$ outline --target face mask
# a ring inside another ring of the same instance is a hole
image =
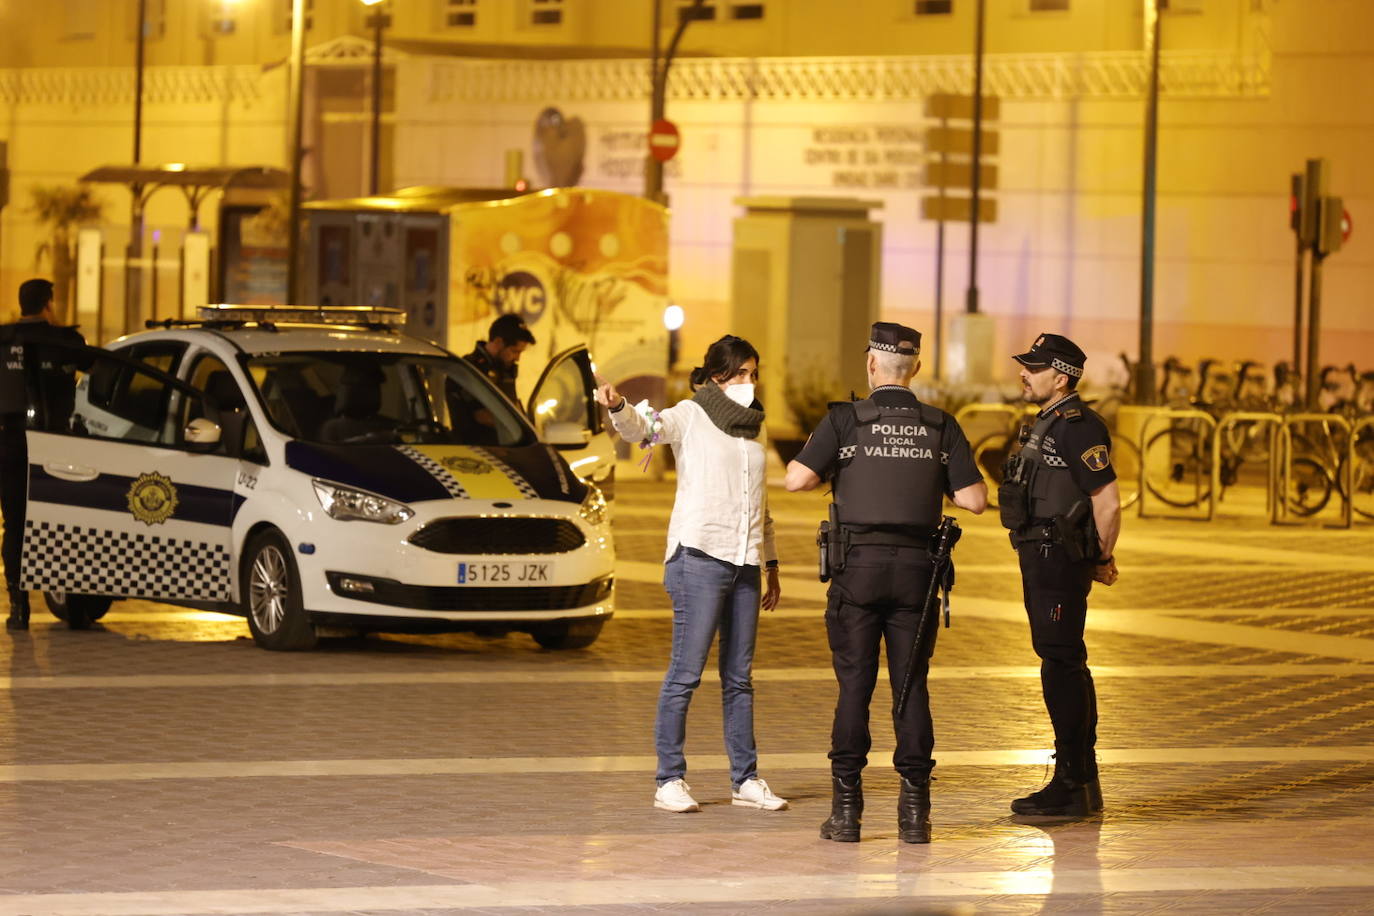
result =
[[[753,403],[755,396],[755,385],[751,383],[742,383],[729,386],[723,390],[726,396],[730,399],[741,406],[747,408]]]

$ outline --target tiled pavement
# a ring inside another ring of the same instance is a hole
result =
[[[117,607],[97,632],[70,633],[40,610],[31,634],[0,641],[0,800],[0,914],[701,912],[705,913],[1374,913],[1374,843],[1367,826],[1374,798],[1374,570],[1369,531],[1273,530],[1252,522],[1127,521],[1118,586],[1093,593],[1089,646],[1099,688],[1106,815],[1086,822],[1029,824],[1007,817],[1007,800],[1042,780],[1049,740],[1010,551],[993,518],[965,519],[953,629],[941,632],[932,686],[938,740],[933,845],[909,848],[895,839],[891,738],[877,728],[862,844],[820,842],[815,829],[828,810],[827,739],[834,694],[821,618],[824,591],[811,575],[820,496],[771,493],[785,565],[783,608],[762,620],[756,674],[762,772],[793,807],[773,814],[730,807],[714,681],[709,675],[690,717],[689,780],[706,806],[699,815],[673,816],[652,809],[652,716],[671,629],[659,577],[669,485],[622,483],[617,511],[619,613],[595,647],[574,653],[541,652],[526,635],[329,639],[317,652],[288,656],[256,650],[242,621],[139,602]],[[880,686],[875,710],[891,702]]]

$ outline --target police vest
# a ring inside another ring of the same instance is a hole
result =
[[[10,328],[0,329],[0,416],[7,414],[22,414],[27,410],[28,398],[24,373],[23,346],[17,339]]]
[[[841,524],[934,528],[940,521],[946,474],[940,448],[945,416],[943,412],[923,404],[908,408],[878,406],[870,399],[854,402],[857,441],[849,464],[838,471],[834,483],[834,499]]]
[[[1074,481],[1066,461],[1062,457],[1044,454],[1043,441],[1057,420],[1061,418],[1061,410],[1049,412],[1037,421],[1020,453],[1033,467],[1029,482],[1029,514],[1032,518],[1046,519],[1065,514],[1085,495]],[[1081,408],[1072,407],[1062,410],[1062,417],[1067,422],[1078,422],[1082,420]]]

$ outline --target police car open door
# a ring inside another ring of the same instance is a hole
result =
[[[550,361],[535,386],[527,407],[527,413],[532,418],[541,441],[559,450],[573,471],[581,478],[595,482],[608,500],[613,498],[614,448],[609,432],[605,430],[602,413],[594,398],[596,383],[590,354],[584,344],[562,351]]]
[[[77,384],[46,398],[30,415],[28,435],[29,484],[22,567],[23,587],[59,595],[148,598],[211,604],[230,601],[230,533],[238,459],[226,456],[218,443],[218,427],[204,418],[200,392],[139,361],[88,347],[76,357]]]

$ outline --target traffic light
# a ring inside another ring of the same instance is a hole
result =
[[[1316,250],[1322,257],[1340,251],[1344,238],[1344,207],[1342,198],[1328,196],[1322,198],[1319,205],[1318,228],[1316,243]]]

